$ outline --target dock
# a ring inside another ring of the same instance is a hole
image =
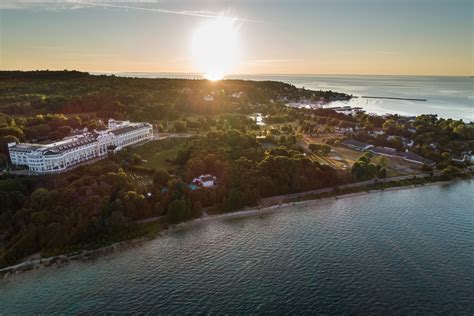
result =
[[[383,99],[400,100],[417,101],[427,101],[427,99],[415,98],[406,98],[392,97],[374,96],[361,96],[361,98],[372,99]]]

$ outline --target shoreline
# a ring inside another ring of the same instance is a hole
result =
[[[322,202],[330,200],[335,200],[360,196],[389,191],[393,191],[406,190],[421,187],[432,186],[450,183],[453,183],[459,179],[433,182],[420,185],[411,185],[381,189],[374,189],[367,191],[363,191],[344,194],[345,193],[327,197],[315,198],[299,201],[289,202],[261,207],[252,207],[246,208],[233,212],[198,218],[191,221],[185,222],[170,226],[170,228],[163,232],[163,235],[169,232],[179,231],[180,230],[214,221],[252,217],[267,214],[277,213],[284,210],[284,208],[292,206],[307,206],[316,205]]]
[[[420,184],[413,184],[383,188],[378,188],[345,193],[341,192],[331,196],[312,197],[299,201],[290,201],[264,206],[259,206],[249,207],[233,212],[202,217],[174,225],[170,225],[168,228],[154,236],[145,236],[133,239],[117,242],[107,246],[89,250],[83,250],[68,254],[63,254],[50,257],[25,260],[14,265],[5,267],[0,270],[0,276],[7,278],[25,272],[33,270],[37,270],[49,267],[60,267],[65,265],[74,261],[84,261],[94,259],[102,256],[142,245],[147,242],[191,227],[213,222],[214,221],[253,217],[267,214],[278,213],[291,206],[305,206],[316,205],[329,200],[335,200],[360,196],[387,191],[407,190],[419,187],[430,186],[452,183],[462,180],[470,180],[471,178],[461,179],[457,178],[445,181],[437,181]]]

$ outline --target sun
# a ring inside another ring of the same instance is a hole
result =
[[[192,55],[192,59],[199,71],[203,73],[205,78],[211,80],[220,80],[226,75],[231,73],[236,67],[238,60],[238,29],[236,25],[236,19],[224,16],[220,16],[207,21],[199,26],[194,33],[191,45]]]

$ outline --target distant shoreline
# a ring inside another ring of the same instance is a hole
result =
[[[223,80],[237,78],[241,77],[262,76],[286,77],[287,76],[310,77],[321,77],[325,76],[330,77],[392,77],[423,77],[428,78],[432,77],[451,78],[474,78],[474,76],[466,75],[431,75],[409,74],[336,74],[314,73],[241,73],[239,74],[230,74],[225,76]],[[93,75],[116,75],[114,76],[127,75],[144,75],[148,76],[155,75],[199,76],[204,77],[203,73],[174,72],[127,71],[111,72],[91,71],[86,71]]]
[[[5,278],[15,275],[22,272],[41,269],[48,267],[59,267],[74,261],[82,261],[95,258],[118,251],[128,249],[163,236],[197,225],[208,223],[213,221],[233,219],[250,217],[273,213],[281,211],[290,206],[297,206],[316,205],[323,201],[360,196],[379,192],[388,191],[404,190],[418,187],[438,185],[445,183],[451,183],[457,180],[468,180],[473,176],[469,173],[469,178],[460,179],[456,178],[448,180],[429,182],[421,184],[412,183],[410,184],[384,188],[364,189],[363,185],[352,189],[360,190],[358,191],[345,193],[345,192],[336,193],[330,196],[302,196],[303,200],[297,201],[286,201],[265,206],[258,206],[245,208],[234,212],[220,214],[203,217],[171,226],[157,235],[152,237],[146,236],[134,239],[118,242],[98,249],[86,250],[44,258],[23,261],[17,264],[0,269],[0,274]]]

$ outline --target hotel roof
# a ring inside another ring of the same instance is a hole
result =
[[[19,152],[35,151],[44,153],[44,155],[57,155],[70,150],[76,148],[96,142],[99,134],[94,132],[92,133],[86,133],[79,135],[72,136],[49,144],[20,143],[13,146],[8,150],[13,150]],[[137,130],[150,125],[147,123],[136,123],[110,130],[104,131],[106,133],[112,133],[117,136],[123,134],[136,130]]]
[[[82,146],[96,142],[97,138],[97,134],[91,134],[93,133],[83,136],[85,137],[71,139],[71,141],[64,143],[57,144],[53,146],[45,148],[45,155],[56,155],[62,153],[71,149],[77,148]]]
[[[146,123],[139,123],[135,124],[131,124],[127,126],[117,128],[117,129],[110,130],[110,132],[116,135],[119,135],[127,133],[144,127],[148,125],[150,125]]]
[[[124,134],[137,129],[140,127],[136,126],[124,126],[126,127],[122,127],[115,129],[111,130],[110,132],[116,135],[119,135]]]

